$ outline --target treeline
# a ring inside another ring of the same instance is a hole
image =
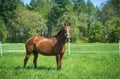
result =
[[[109,0],[102,4],[101,5],[100,7],[94,6],[91,0],[86,0],[88,1],[82,0],[31,0],[30,4],[26,5],[24,4],[22,0],[0,0],[0,41],[5,42],[24,42],[30,37],[36,35],[40,35],[46,37],[50,37],[56,34],[61,27],[62,27],[64,23],[70,23],[71,25],[71,39],[74,39],[74,41],[79,40],[81,40],[89,42],[118,42],[119,39],[120,41],[120,0]]]

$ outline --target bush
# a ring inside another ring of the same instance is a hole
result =
[[[89,42],[104,42],[104,28],[101,22],[97,21],[94,21],[94,25],[90,27],[92,29],[90,29]]]
[[[109,34],[108,39],[109,37],[109,42],[118,42],[119,39],[120,41],[120,29],[117,29],[113,31]]]

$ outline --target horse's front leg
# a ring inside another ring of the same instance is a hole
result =
[[[56,55],[56,59],[57,65],[57,70],[60,70],[61,68],[61,56],[60,55]]]

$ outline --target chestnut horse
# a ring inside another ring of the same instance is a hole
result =
[[[61,69],[62,59],[64,53],[66,49],[65,44],[67,38],[69,38],[70,34],[70,25],[66,24],[64,24],[64,27],[54,36],[50,38],[46,38],[38,36],[34,36],[30,38],[26,41],[26,46],[25,44],[26,50],[26,55],[24,61],[24,67],[25,69],[28,60],[32,52],[34,55],[34,59],[33,61],[35,69],[37,67],[37,63],[38,53],[39,53],[46,56],[56,56],[57,70]]]

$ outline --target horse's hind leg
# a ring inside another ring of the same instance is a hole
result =
[[[26,53],[26,55],[24,61],[24,68],[26,68],[26,65],[28,60],[30,56],[30,54]]]
[[[37,63],[38,53],[36,52],[32,53],[34,54],[34,58],[33,63],[34,63],[34,67],[37,68]]]

